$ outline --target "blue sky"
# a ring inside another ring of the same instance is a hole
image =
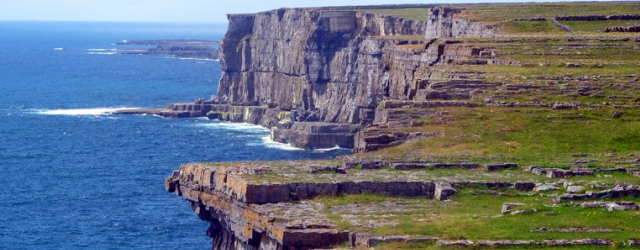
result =
[[[503,2],[520,2],[524,0],[444,0],[440,1],[414,0],[325,0],[319,1],[297,0],[280,0],[276,1],[268,0],[172,0],[0,0],[0,20],[46,20],[69,21],[131,21],[154,22],[217,22],[222,23],[226,22],[226,13],[251,13],[286,7],[305,7],[388,4],[411,3],[424,3]]]

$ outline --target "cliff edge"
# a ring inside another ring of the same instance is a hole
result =
[[[173,104],[158,115],[169,117],[192,117],[207,116],[213,119],[259,124],[271,128],[273,140],[306,149],[340,147],[355,148],[355,135],[363,126],[374,123],[376,110],[384,100],[413,100],[416,94],[416,82],[429,74],[425,69],[432,65],[467,56],[472,51],[455,44],[450,44],[440,39],[472,35],[484,36],[493,34],[491,27],[475,23],[463,17],[455,17],[456,9],[439,7],[433,9],[417,8],[432,17],[427,20],[404,17],[357,9],[344,8],[282,9],[254,14],[228,15],[229,29],[219,46],[222,75],[218,87],[218,96],[213,100],[187,104]]]

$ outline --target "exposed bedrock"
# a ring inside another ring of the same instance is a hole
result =
[[[470,20],[461,15],[461,10],[449,7],[436,7],[431,10],[427,23],[425,38],[454,38],[466,36],[494,36],[496,25],[488,25]]]
[[[273,128],[272,138],[301,148],[354,147],[353,137],[358,127],[373,123],[378,105],[385,99],[410,100],[423,100],[435,95],[447,96],[442,90],[424,90],[425,79],[429,78],[428,66],[468,60],[469,56],[477,59],[484,50],[485,63],[492,63],[490,51],[455,42],[438,39],[472,35],[491,35],[491,29],[457,16],[458,10],[447,8],[436,8],[431,11],[432,19],[419,21],[353,10],[319,9],[281,9],[250,15],[229,15],[229,30],[220,45],[222,73],[218,91],[220,98],[235,106],[262,106],[274,111],[266,111],[263,115],[271,118],[258,118],[259,122],[242,120],[246,122],[267,125]],[[282,112],[312,113],[312,119],[302,119],[294,115],[288,120],[293,123],[274,124],[273,120],[284,121]],[[452,92],[449,97],[467,96],[463,93]],[[323,127],[317,134],[308,128]],[[239,121],[232,118],[224,117],[231,121]],[[433,39],[425,40],[425,34]]]
[[[319,148],[329,148],[337,146],[343,148],[354,148],[354,136],[358,129],[358,125],[315,122],[287,122],[285,123],[280,123],[272,129],[271,139],[278,142],[289,143],[293,146],[300,148],[310,149]]]
[[[415,101],[470,99],[473,91],[492,85],[476,80],[434,75],[429,66],[445,64],[501,64],[492,48],[478,48],[453,38],[468,36],[485,36],[493,34],[493,27],[480,24],[467,19],[455,8],[435,7],[429,10],[429,20],[414,20],[356,10],[332,8],[300,9],[281,9],[255,14],[229,14],[228,32],[219,44],[222,75],[218,87],[218,97],[212,100],[170,104],[165,110],[123,110],[115,113],[135,114],[148,113],[172,118],[205,117],[225,121],[257,124],[271,128],[273,139],[302,148],[328,148],[336,146],[351,148],[358,144],[365,148],[370,139],[353,142],[359,128],[375,123],[378,108],[384,100]],[[415,135],[399,135],[389,146],[400,144],[405,139],[417,138]],[[386,147],[374,140],[375,145],[366,150]]]
[[[182,196],[190,203],[193,210],[200,219],[211,222],[207,235],[214,238],[213,249],[302,249],[325,248],[369,238],[368,236],[345,230],[340,230],[336,222],[329,219],[322,211],[324,206],[312,199],[319,196],[327,196],[331,197],[349,194],[375,194],[402,197],[424,197],[439,200],[446,200],[457,193],[457,188],[473,185],[479,185],[489,187],[518,188],[518,183],[473,181],[445,182],[408,180],[401,176],[389,176],[384,180],[374,181],[349,175],[347,171],[359,164],[363,169],[372,162],[346,161],[342,166],[313,163],[298,163],[285,167],[295,173],[306,173],[317,176],[315,180],[295,181],[277,174],[278,163],[246,163],[218,164],[196,163],[184,164],[170,176],[165,179],[165,190]],[[397,162],[393,165],[399,169],[409,166],[428,165],[432,167],[481,167],[477,164],[465,166],[436,166],[437,163]],[[325,178],[330,175],[330,179]]]
[[[221,64],[223,72],[219,87],[218,95],[227,97],[231,104],[255,103],[272,106],[287,111],[302,107],[306,110],[319,109],[319,121],[355,124],[372,120],[371,112],[381,97],[382,91],[380,83],[384,77],[383,50],[395,42],[382,39],[375,39],[374,36],[406,35],[423,35],[426,22],[354,11],[340,11],[316,9],[281,9],[252,15],[229,15],[230,28],[221,44]],[[243,27],[237,30],[232,27]]]
[[[222,74],[218,89],[218,97],[211,100],[197,100],[192,103],[172,103],[165,109],[123,110],[115,112],[125,114],[153,114],[173,118],[206,117],[223,121],[258,124],[272,129],[271,139],[305,149],[340,147],[352,148],[357,144],[365,148],[368,142],[375,144],[366,150],[371,150],[400,144],[406,139],[416,138],[423,135],[394,135],[396,140],[380,143],[376,139],[354,140],[356,133],[364,126],[376,123],[378,115],[387,113],[376,111],[385,99],[421,103],[434,100],[470,99],[474,90],[494,86],[480,80],[466,79],[454,79],[458,76],[439,76],[430,71],[430,66],[444,64],[493,64],[504,63],[494,59],[495,53],[491,48],[477,48],[459,41],[446,39],[470,35],[482,36],[492,34],[492,29],[463,18],[455,8],[431,8],[429,20],[413,20],[362,11],[317,8],[319,9],[282,9],[254,14],[229,15],[229,29],[219,46]],[[393,121],[385,125],[394,126]]]

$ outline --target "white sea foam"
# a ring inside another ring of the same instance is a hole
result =
[[[262,140],[262,144],[267,147],[270,148],[274,148],[282,150],[295,151],[299,151],[304,150],[299,148],[294,147],[289,144],[281,143],[271,140],[270,136],[266,136],[261,138]]]
[[[45,115],[69,115],[74,116],[91,115],[95,116],[100,115],[106,115],[114,113],[116,111],[120,110],[135,109],[133,108],[88,108],[86,109],[66,109],[44,110],[34,110],[34,113]]]
[[[178,59],[183,60],[188,60],[205,61],[219,61],[219,59],[215,59],[201,58],[185,58],[181,57]],[[176,58],[174,57],[168,57],[171,58]]]
[[[209,128],[229,130],[244,132],[250,134],[261,133],[268,133],[270,130],[267,128],[257,125],[245,123],[214,122],[216,123],[197,124],[196,126],[209,127]],[[297,148],[287,143],[282,143],[271,140],[270,135],[267,135],[260,138],[262,142],[258,143],[247,143],[248,146],[260,145],[264,146],[268,148],[273,148],[282,150],[293,151],[301,151],[305,149]],[[316,149],[312,150],[313,152],[322,153],[335,150],[349,150],[340,147],[336,145],[335,147],[322,149]],[[251,138],[251,135],[247,136]]]
[[[106,51],[109,49],[101,48],[94,48],[90,49],[87,49],[87,51]]]
[[[335,147],[322,149],[315,149],[312,151],[321,152],[325,152],[335,150],[340,150],[345,148],[342,148],[337,145]]]
[[[202,127],[216,128],[244,132],[250,134],[261,133],[268,133],[270,130],[267,128],[257,125],[245,123],[216,122],[216,123],[199,124],[196,126],[204,126]],[[258,143],[248,143],[247,146],[257,145],[261,145],[270,148],[274,148],[282,150],[304,150],[302,149],[296,148],[288,144],[276,142],[271,140],[269,134],[268,134],[260,138],[262,142]]]
[[[256,132],[269,132],[270,130],[266,128],[259,125],[250,124],[246,123],[238,123],[220,122],[216,122],[214,123],[199,124],[196,126],[200,126],[214,128],[220,128],[228,130],[242,131],[251,132],[255,131]]]
[[[60,47],[59,47],[57,48],[53,48],[53,50],[55,50],[60,51],[65,49]]]
[[[105,55],[113,55],[118,53],[116,52],[88,52],[85,54],[90,54]]]

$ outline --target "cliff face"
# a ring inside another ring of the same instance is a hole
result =
[[[460,10],[454,8],[444,7],[432,8],[426,25],[425,34],[426,39],[433,38],[454,38],[468,36],[494,36],[496,25],[487,25],[467,19],[462,15]]]
[[[229,30],[221,45],[221,63],[223,72],[218,91],[219,96],[227,96],[230,102],[236,104],[253,104],[270,105],[286,111],[301,108],[305,110],[317,110],[319,114],[319,121],[341,123],[365,123],[371,121],[374,108],[381,99],[385,88],[381,83],[391,78],[384,66],[384,51],[392,42],[388,40],[375,38],[381,36],[408,35],[424,35],[426,22],[409,20],[396,17],[353,11],[342,11],[314,9],[281,9],[252,15],[229,15]]]
[[[429,20],[412,20],[399,17],[354,10],[326,9],[282,9],[255,14],[229,15],[229,30],[220,44],[220,60],[223,72],[219,84],[218,99],[187,104],[173,104],[159,115],[170,117],[183,117],[206,116],[213,119],[259,124],[272,129],[271,139],[305,149],[341,147],[353,149],[356,135],[360,127],[376,123],[376,112],[384,100],[426,100],[451,91],[444,89],[429,90],[432,83],[446,85],[446,79],[458,77],[434,75],[429,68],[435,65],[462,63],[494,63],[491,50],[477,48],[459,41],[450,41],[445,39],[469,35],[482,36],[492,35],[493,28],[467,19],[455,8],[435,7],[428,12]],[[454,93],[453,97],[468,96],[464,92]]]

